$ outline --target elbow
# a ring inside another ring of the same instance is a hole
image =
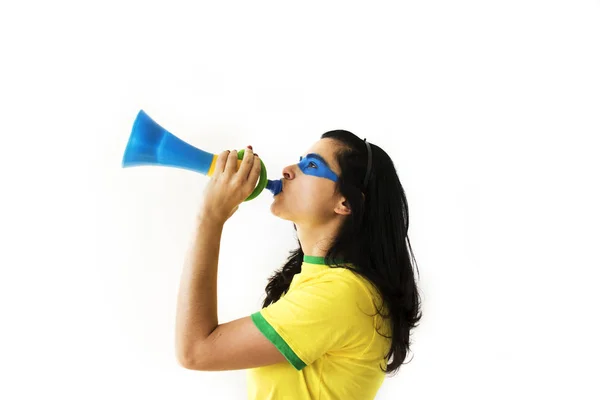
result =
[[[179,365],[185,369],[193,371],[212,371],[212,369],[211,369],[204,364],[198,363],[195,359],[194,361],[190,360],[183,359],[179,359]]]
[[[196,363],[189,350],[181,348],[178,348],[176,353],[177,355],[177,361],[180,366],[186,369],[191,370],[196,370],[196,366],[195,368]]]
[[[203,361],[205,358],[201,349],[199,352],[198,346],[195,347],[190,347],[183,349],[179,349],[177,352],[177,360],[180,366],[186,369],[190,370],[199,371],[206,370]]]
[[[191,361],[188,356],[183,355],[180,353],[178,353],[177,360],[178,363],[182,368],[190,370],[195,370]]]
[[[175,348],[176,360],[178,364],[182,367],[186,369],[193,369],[190,355],[189,346],[185,345],[181,340],[177,339],[175,343]]]

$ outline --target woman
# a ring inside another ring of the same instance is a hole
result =
[[[387,374],[397,371],[405,360],[410,343],[410,332],[421,318],[420,299],[411,262],[414,258],[408,237],[408,205],[392,161],[382,149],[345,130],[333,130],[325,133],[297,163],[283,168],[282,193],[275,195],[271,208],[273,215],[293,222],[299,245],[286,262],[269,280],[262,309],[249,316],[218,325],[216,288],[218,254],[223,225],[255,187],[260,171],[260,162],[249,145],[237,172],[237,152],[223,152],[217,159],[215,172],[205,191],[193,245],[181,279],[177,317],[177,345],[179,362],[189,370],[223,370],[248,369],[248,398],[253,399],[373,399]]]

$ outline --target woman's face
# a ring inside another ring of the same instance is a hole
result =
[[[297,224],[321,224],[336,216],[335,208],[340,201],[341,195],[335,194],[336,180],[340,173],[340,168],[336,161],[334,153],[338,146],[336,141],[332,139],[321,139],[315,143],[304,153],[298,155],[300,161],[283,168],[282,192],[275,196],[270,210],[273,214],[283,219],[292,221]]]

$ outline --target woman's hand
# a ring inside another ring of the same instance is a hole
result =
[[[252,147],[248,146],[245,151],[238,170],[236,171],[238,163],[238,154],[236,150],[231,151],[227,150],[221,153],[218,157],[215,166],[215,170],[209,182],[205,188],[203,198],[203,203],[200,212],[201,217],[208,217],[224,224],[237,210],[239,206],[253,191],[256,186],[260,175],[261,165],[260,161],[257,155],[253,153]]]

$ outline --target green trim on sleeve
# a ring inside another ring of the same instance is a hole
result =
[[[266,338],[273,343],[276,347],[293,366],[297,371],[302,369],[307,366],[294,352],[285,341],[269,323],[262,315],[260,311],[250,315],[251,319],[257,327]]]

